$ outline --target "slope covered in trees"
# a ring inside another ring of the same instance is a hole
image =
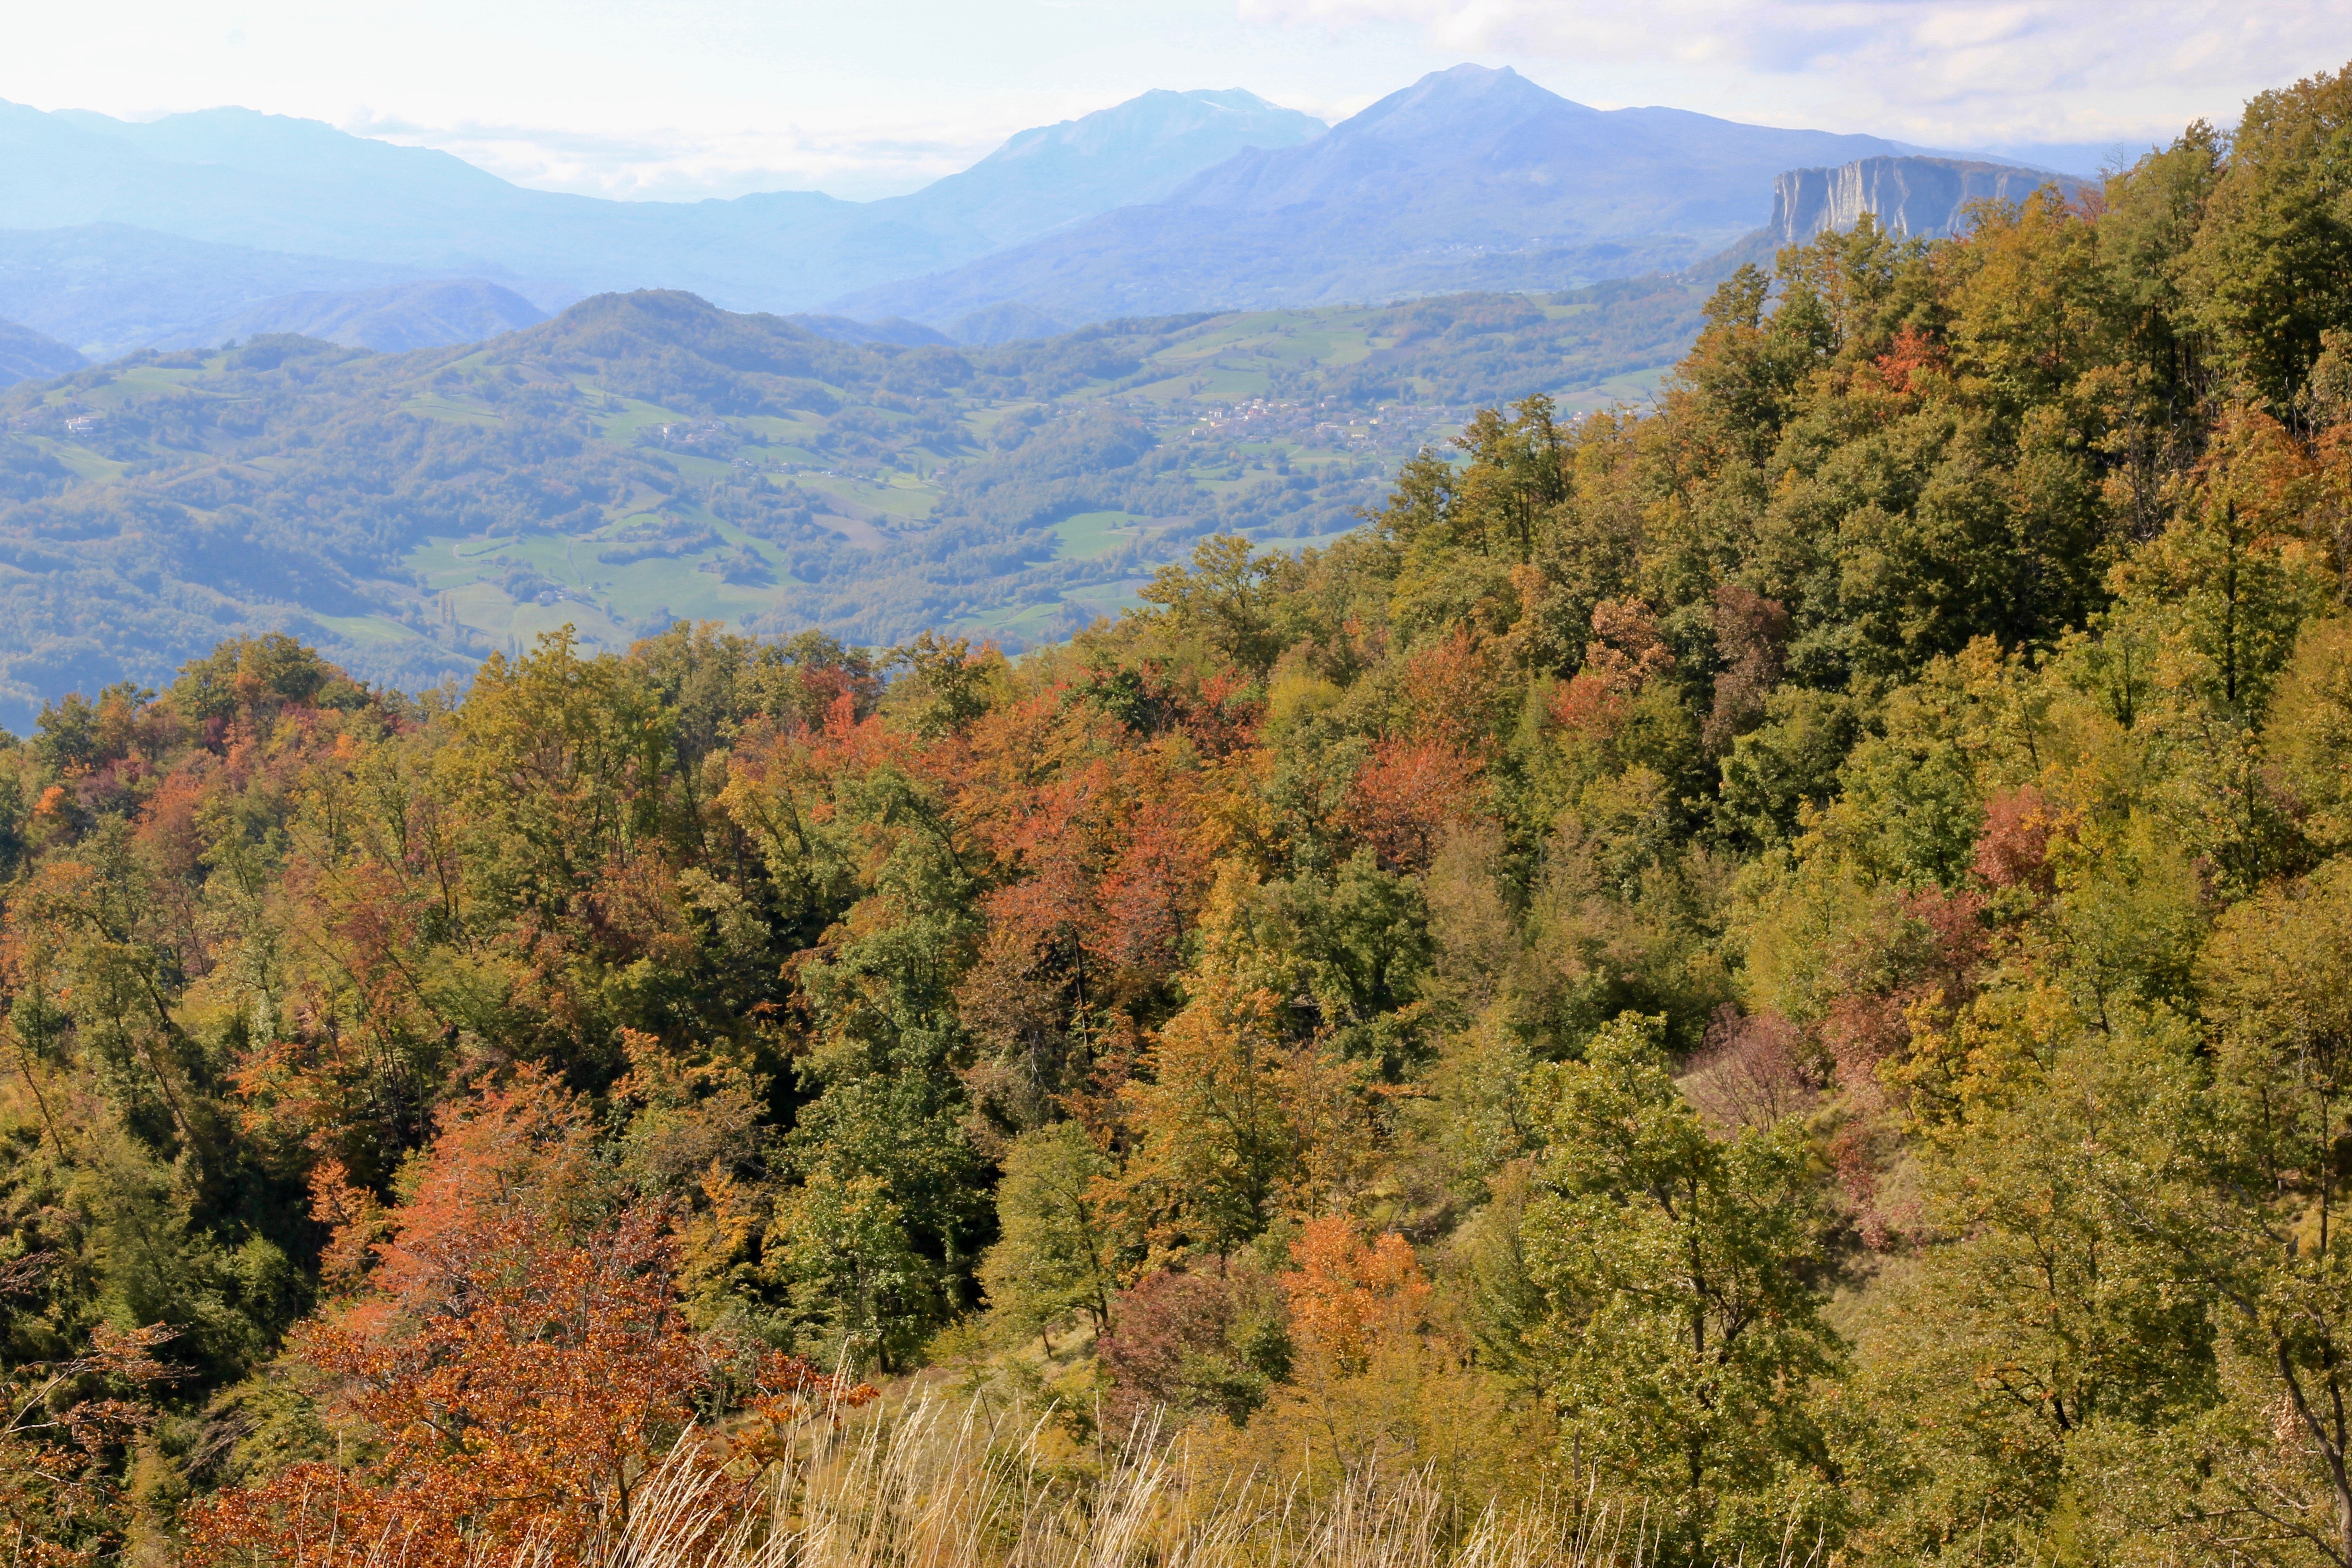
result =
[[[2044,195],[1932,247],[1835,235],[1728,281],[1659,411],[1562,426],[1539,401],[1474,421],[1464,464],[1409,463],[1372,529],[1297,557],[1216,535],[1152,581],[1144,608],[1017,661],[926,635],[878,657],[814,636],[758,642],[686,626],[593,658],[561,636],[488,663],[463,702],[372,692],[285,638],[229,643],[169,687],[55,704],[0,763],[6,1060],[0,1080],[0,1323],[14,1397],[0,1478],[20,1541],[63,1553],[356,1564],[394,1537],[435,1563],[593,1538],[690,1423],[718,1436],[682,1453],[733,1483],[804,1438],[821,1374],[950,1367],[976,1399],[1055,1399],[1053,1486],[1087,1495],[1097,1447],[1167,1411],[1205,1462],[1328,1491],[1420,1472],[1464,1529],[1486,1506],[1634,1510],[1664,1562],[1774,1561],[1792,1541],[1844,1562],[2352,1562],[2346,1150],[2352,1145],[2352,616],[2346,605],[2352,423],[2342,201],[2352,74],[2258,98],[2227,142],[2200,125],[2074,210]]]
[[[1397,307],[1123,321],[1045,341],[964,349],[835,342],[774,317],[728,314],[682,293],[604,296],[486,345],[382,356],[291,335],[257,338],[232,351],[140,355],[0,397],[0,724],[26,730],[39,701],[125,679],[155,686],[225,636],[282,630],[311,641],[366,679],[419,688],[569,622],[588,647],[615,650],[677,617],[890,643],[925,627],[961,628],[1013,646],[1080,627],[1210,531],[1293,541],[1344,531],[1379,495],[1378,478],[1479,402],[1548,391],[1608,402],[1630,372],[1656,374],[1688,345],[1703,289],[1654,279],[1541,300],[1477,295]]]

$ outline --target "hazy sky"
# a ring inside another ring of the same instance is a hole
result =
[[[860,198],[909,188],[970,163],[1014,130],[1099,109],[1151,87],[1240,87],[1334,120],[1433,69],[1457,63],[1508,64],[1559,93],[1602,107],[1656,102],[1766,123],[1870,132],[1937,146],[2147,142],[2199,115],[2227,121],[2249,94],[2352,59],[2352,0],[412,0],[361,5],[339,0],[79,0],[79,4],[12,6],[0,58],[0,98],[48,109],[79,107],[132,118],[226,103],[322,120],[361,132],[446,148],[522,184],[615,195],[677,197],[810,186]]]

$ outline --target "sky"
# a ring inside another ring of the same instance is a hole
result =
[[[0,100],[137,118],[227,104],[323,121],[362,134],[446,150],[524,185],[626,198],[679,199],[806,188],[859,200],[905,191],[968,165],[1015,131],[1104,108],[1151,88],[1241,88],[1334,121],[1430,71],[1466,61],[1514,68],[1556,92],[1601,108],[1661,103],[1759,123],[1876,133],[1929,147],[2008,151],[2072,147],[2075,162],[2144,148],[2200,116],[2226,125],[2247,96],[2352,59],[2352,0],[80,0],[74,5],[13,6],[0,58]]]

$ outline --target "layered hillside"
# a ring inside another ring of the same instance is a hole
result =
[[[298,293],[267,300],[161,344],[162,348],[210,347],[261,334],[297,334],[342,345],[390,353],[478,342],[544,321],[548,314],[513,291],[479,279],[408,284],[369,290]]]
[[[1548,392],[1589,407],[1650,386],[1696,330],[1698,293],[1687,285],[1653,282],[1546,300],[1473,296],[1401,308],[1132,321],[1040,342],[960,351],[931,342],[845,342],[775,317],[730,314],[681,293],[604,296],[479,346],[376,355],[300,336],[247,336],[238,349],[142,354],[0,399],[0,724],[26,725],[39,700],[125,679],[151,683],[230,628],[295,630],[373,679],[423,686],[569,621],[586,646],[616,648],[677,615],[766,631],[815,625],[859,640],[893,641],[926,626],[961,628],[1014,645],[1064,634],[1131,598],[1153,567],[1218,528],[1290,543],[1346,531],[1379,493],[1379,476],[1494,398]]]
[[[88,363],[81,354],[68,346],[16,323],[0,321],[0,388],[26,380],[44,380],[65,374]]]

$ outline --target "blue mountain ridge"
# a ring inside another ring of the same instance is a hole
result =
[[[1746,125],[1674,109],[1593,110],[1506,70],[1464,66],[1429,75],[1334,128],[1240,90],[1150,91],[1108,110],[1021,132],[973,166],[908,195],[858,204],[802,190],[698,202],[624,202],[523,189],[444,153],[356,137],[319,122],[224,107],[140,123],[0,103],[0,313],[97,357],[314,326],[354,345],[393,349],[465,340],[533,320],[589,292],[651,286],[692,291],[724,308],[805,315],[819,333],[864,341],[999,342],[1122,316],[1394,299],[1470,290],[1543,290],[1689,266],[1765,223],[1777,175],[1918,152],[1882,138]]]
[[[85,111],[47,112],[0,103],[0,231],[90,230],[83,245],[126,228],[204,245],[348,263],[363,270],[349,286],[362,289],[431,279],[478,279],[509,289],[548,310],[590,292],[656,283],[688,289],[731,308],[792,310],[847,289],[962,262],[1132,199],[1155,197],[1247,146],[1293,144],[1322,132],[1321,121],[1239,91],[1154,92],[1071,121],[1023,132],[975,166],[908,195],[861,205],[806,191],[688,203],[625,202],[523,189],[442,153],[354,137],[318,122],[223,108],[135,124]],[[150,298],[131,312],[152,342],[189,331],[289,289],[222,300],[215,289],[172,320],[169,301]],[[101,323],[77,340],[110,352],[125,345]],[[0,240],[0,274],[9,269],[16,245]],[[152,237],[125,247],[154,258],[160,248]]]
[[[934,323],[1013,300],[1068,321],[1220,307],[1268,308],[1483,289],[1554,289],[1691,264],[1767,223],[1776,175],[1794,168],[1922,152],[1880,137],[1751,126],[1670,108],[1598,110],[1556,95],[1513,71],[1465,65],[1423,78],[1304,145],[1242,152],[1176,187],[1164,201],[1121,208],[950,270],[845,295],[825,308],[846,316],[898,315]]]

